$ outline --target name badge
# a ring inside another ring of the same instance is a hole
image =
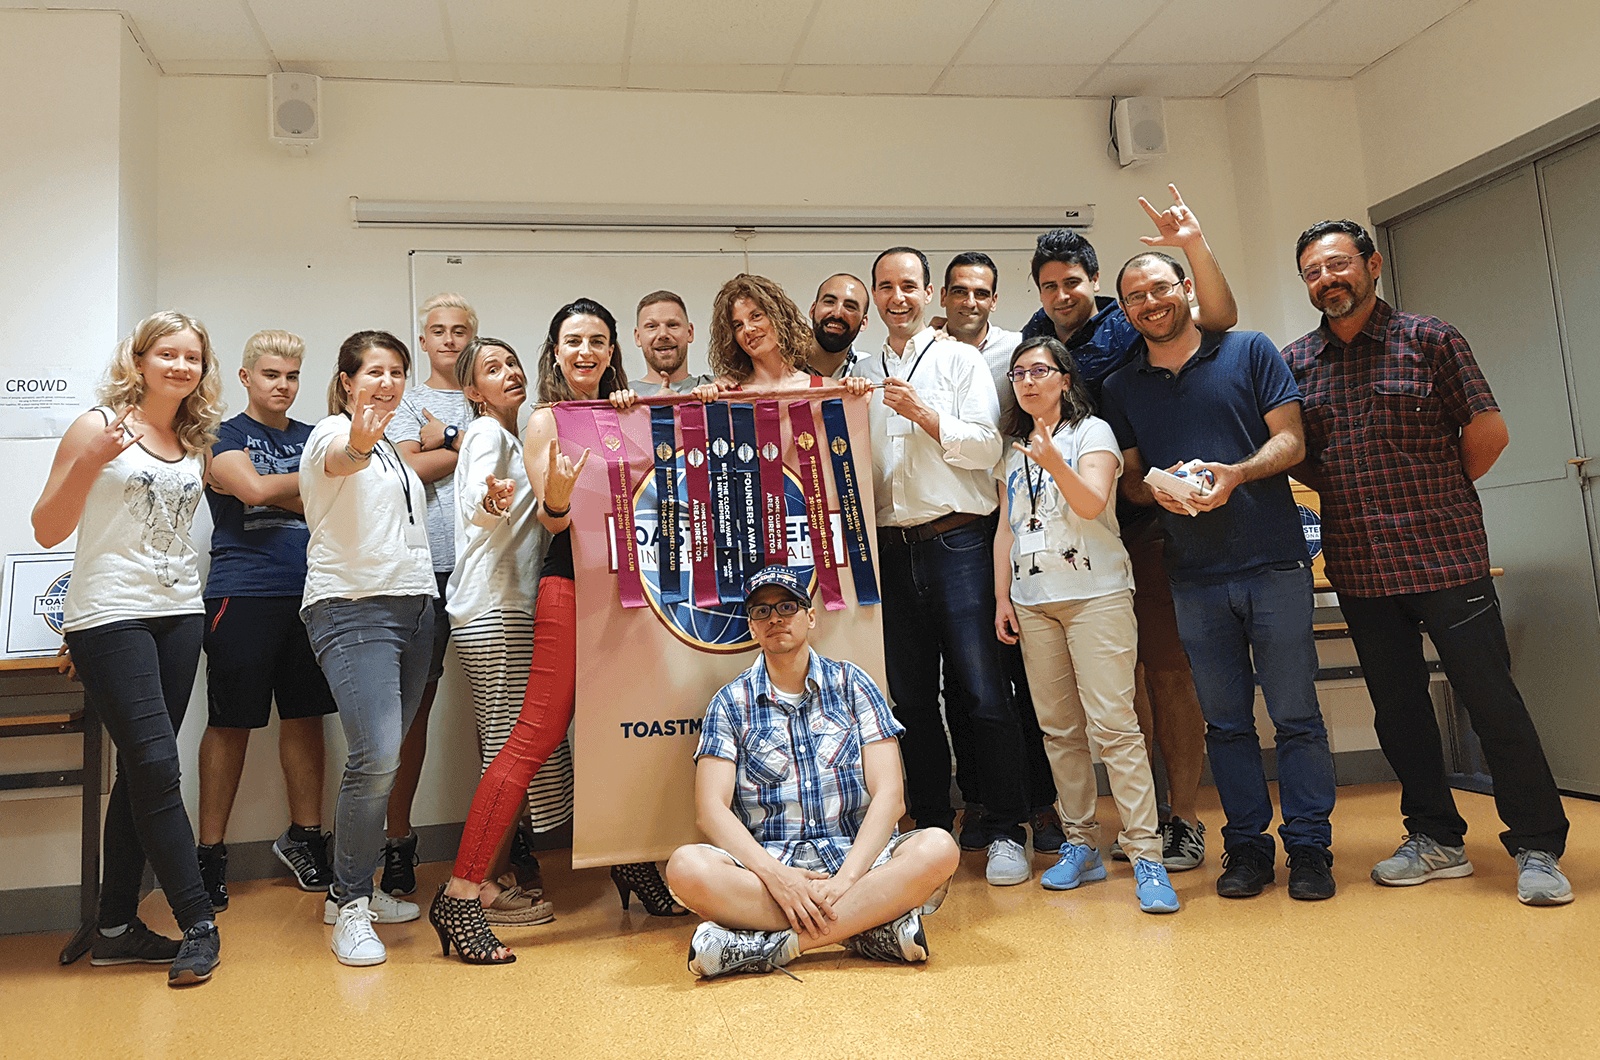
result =
[[[405,525],[405,539],[408,547],[426,549],[430,548],[425,519],[420,517],[422,513],[418,512],[414,521],[408,521]]]
[[[1016,537],[1020,554],[1024,555],[1048,550],[1047,533],[1044,529],[1030,531],[1021,531]]]
[[[898,414],[891,413],[887,421],[887,432],[890,437],[910,436],[915,430],[915,424],[907,418]]]

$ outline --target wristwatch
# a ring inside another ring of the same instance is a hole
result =
[[[445,427],[443,433],[443,445],[453,450],[457,450],[457,443],[462,433],[459,427],[452,424]]]

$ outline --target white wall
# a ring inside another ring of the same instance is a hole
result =
[[[1505,143],[1600,97],[1600,23],[1593,0],[1473,0],[1354,79],[1370,203],[1377,203]],[[1354,140],[1346,131],[1339,141]]]
[[[156,77],[117,13],[0,12],[0,141],[10,146],[0,170],[0,287],[7,305],[24,308],[35,325],[18,331],[10,341],[30,344],[46,362],[56,350],[96,350],[108,358],[119,336],[151,308],[155,289],[156,143]],[[76,881],[78,810],[77,789],[57,789],[47,797],[0,801],[0,848],[5,851],[0,888],[32,887]],[[0,440],[9,504],[0,505],[0,544],[6,553],[37,551],[28,518],[55,449],[54,440]],[[0,770],[76,768],[78,740],[64,737],[0,743]]]

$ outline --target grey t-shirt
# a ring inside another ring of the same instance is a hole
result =
[[[408,386],[385,436],[394,444],[409,441],[420,443],[424,409],[442,423],[455,425],[465,431],[474,416],[462,391],[437,389],[420,382]],[[427,528],[434,571],[449,572],[455,567],[454,539],[455,527],[454,482],[453,474],[425,484]]]

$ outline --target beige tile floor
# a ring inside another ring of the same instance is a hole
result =
[[[1514,899],[1515,866],[1494,839],[1499,827],[1489,798],[1460,794],[1476,875],[1407,889],[1379,889],[1366,874],[1400,839],[1396,787],[1342,787],[1335,816],[1337,897],[1325,903],[1294,903],[1280,882],[1256,900],[1226,901],[1215,896],[1221,818],[1212,788],[1202,792],[1212,855],[1200,869],[1173,877],[1185,909],[1171,917],[1140,914],[1126,865],[1075,892],[1047,893],[1034,881],[1002,890],[984,884],[982,853],[965,855],[949,900],[927,924],[933,958],[923,967],[879,966],[827,949],[794,962],[801,984],[775,974],[699,983],[684,970],[691,922],[622,912],[604,870],[571,871],[561,851],[542,859],[559,920],[543,927],[504,930],[520,961],[509,967],[475,968],[442,958],[426,921],[378,929],[391,953],[386,966],[350,970],[332,960],[319,899],[278,880],[239,883],[222,917],[223,962],[211,983],[182,991],[167,989],[159,967],[56,966],[64,934],[0,937],[0,1058],[285,1057],[307,1058],[474,1057],[804,1057],[1063,1057],[1597,1057],[1600,1046],[1600,803],[1568,799],[1574,839],[1563,863],[1579,894],[1572,906],[1533,909]],[[153,928],[170,932],[173,924],[158,894],[141,911]],[[426,896],[449,870],[442,862],[420,871]],[[1102,799],[1101,819],[1110,830],[1116,810]]]

